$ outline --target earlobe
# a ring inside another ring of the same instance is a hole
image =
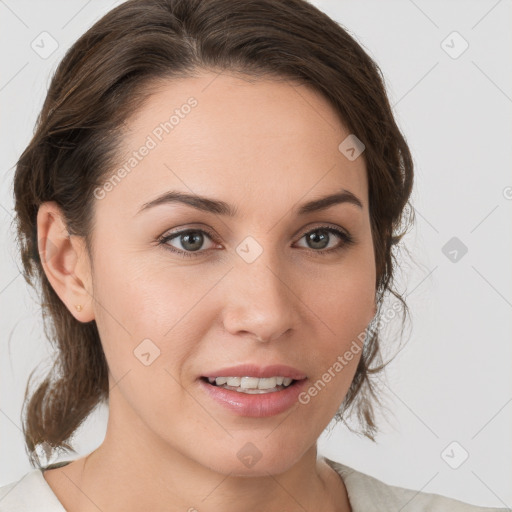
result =
[[[83,241],[80,237],[70,236],[61,209],[55,201],[41,203],[38,211],[37,220],[38,251],[44,271],[51,285],[59,297],[76,319],[82,322],[88,322],[94,319],[90,268]]]

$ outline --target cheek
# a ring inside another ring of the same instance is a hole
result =
[[[321,286],[316,286],[313,294],[313,288],[309,294],[309,302],[313,305],[312,309],[317,313],[320,319],[324,324],[328,333],[342,344],[355,337],[366,328],[374,315],[375,297],[375,268],[370,258],[354,253],[353,257],[348,258],[340,264],[338,268],[330,271],[328,276],[317,279]]]
[[[315,365],[317,370],[304,390],[299,397],[299,403],[308,410],[311,417],[316,416],[326,423],[332,419],[343,401],[353,380],[359,362],[361,358],[365,337],[365,330],[360,328],[355,321],[350,325],[345,325],[339,330],[338,335],[325,338],[320,342],[322,346],[317,348],[319,355]]]
[[[311,308],[318,316],[316,324],[322,333],[316,337],[317,349],[313,354],[318,371],[306,392],[303,403],[312,402],[323,409],[327,417],[334,415],[350,386],[361,358],[362,350],[366,337],[366,329],[374,314],[375,294],[375,272],[372,253],[363,252],[346,259],[336,272],[330,274],[329,279],[319,280],[322,284],[316,288],[316,293],[310,295],[309,303],[313,304]]]
[[[172,331],[193,307],[210,286],[208,281],[195,278],[189,270],[170,265],[162,265],[161,260],[156,260],[144,255],[127,253],[125,257],[119,257],[114,261],[108,257],[101,258],[94,288],[98,303],[98,315],[100,322],[117,330],[122,330],[133,339],[152,336],[160,340],[172,335]]]
[[[110,388],[112,393],[118,395],[111,400],[123,405],[126,414],[133,415],[133,421],[146,421],[155,427],[169,425],[174,411],[184,410],[187,406],[186,395],[183,391],[183,375],[189,373],[188,361],[197,346],[192,340],[201,335],[202,324],[197,322],[191,327],[190,318],[197,318],[193,308],[202,292],[187,284],[185,277],[179,275],[178,271],[156,272],[154,266],[142,263],[130,267],[119,265],[107,272],[107,264],[98,275],[98,284],[95,288],[97,301],[97,325],[111,376]],[[205,283],[201,288],[204,294],[208,288]]]
[[[210,275],[198,276],[199,268],[162,265],[161,261],[143,258],[135,254],[111,262],[106,258],[100,258],[95,284],[96,308],[96,321],[107,361],[115,381],[129,374],[131,386],[135,388],[138,383],[147,389],[159,390],[168,397],[172,397],[179,389],[174,387],[185,382],[184,377],[190,373],[189,364],[199,347],[197,340],[202,339],[214,321],[209,311],[202,307],[201,298],[208,294],[218,277]],[[132,397],[138,396],[134,389]]]

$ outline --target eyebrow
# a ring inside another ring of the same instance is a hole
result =
[[[144,203],[137,213],[138,214],[149,209],[163,204],[178,203],[185,204],[199,210],[223,216],[236,217],[238,209],[223,201],[196,195],[189,194],[177,191],[169,191],[159,196],[150,202]],[[348,190],[343,189],[336,193],[305,203],[298,208],[297,215],[302,215],[323,210],[337,204],[349,204],[354,205],[362,209],[363,207],[362,203],[358,197]]]

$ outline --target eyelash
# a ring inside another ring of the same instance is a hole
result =
[[[316,231],[326,231],[336,235],[344,242],[338,247],[319,250],[309,249],[305,250],[316,255],[324,256],[338,252],[354,244],[356,241],[351,235],[331,226],[319,226],[302,234],[299,240],[305,236]],[[215,235],[208,230],[200,229],[192,229],[188,229],[176,232],[163,236],[158,239],[158,246],[162,245],[164,249],[170,250],[172,252],[177,254],[182,257],[195,257],[205,252],[204,250],[196,251],[183,251],[167,244],[167,242],[184,234],[197,232],[205,234],[213,241],[217,243]]]

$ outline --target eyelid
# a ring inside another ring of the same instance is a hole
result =
[[[215,232],[206,226],[201,224],[197,225],[192,224],[188,224],[184,227],[180,227],[165,231],[163,234],[158,237],[158,240],[180,234],[190,231],[202,231],[208,234],[214,240],[218,238]]]
[[[344,228],[338,225],[327,222],[320,222],[318,223],[313,223],[313,225],[306,228],[302,229],[297,233],[300,234],[299,239],[312,231],[323,229],[332,229],[340,232],[344,234],[349,237],[351,237],[350,233]]]
[[[188,224],[183,227],[179,227],[175,228],[171,231],[167,230],[157,238],[159,239],[173,235],[180,234],[184,232],[197,230],[206,232],[213,240],[218,240],[217,234],[210,228],[202,224]],[[341,231],[350,236],[352,235],[344,228],[338,225],[327,222],[323,222],[319,221],[319,223],[315,223],[311,226],[306,228],[301,228],[301,230],[297,231],[294,237],[296,237],[300,234],[299,239],[308,233],[316,229],[327,228],[332,228]]]

